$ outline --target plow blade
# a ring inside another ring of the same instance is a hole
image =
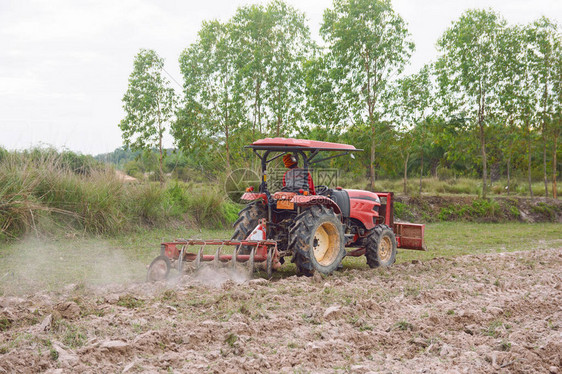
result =
[[[425,225],[421,224],[403,223],[394,223],[394,230],[396,237],[397,243],[397,247],[405,249],[418,250],[426,251],[427,249],[424,239],[424,235]]]
[[[272,271],[281,266],[276,241],[266,240],[187,240],[179,239],[172,242],[162,242],[160,256],[156,257],[148,268],[147,281],[159,281],[167,279],[175,269],[180,277],[183,273],[195,272],[206,266],[211,266],[215,268],[229,268],[233,270],[246,272],[251,278],[255,270],[262,270],[266,272],[268,277],[271,277]],[[194,247],[194,251],[188,250]]]

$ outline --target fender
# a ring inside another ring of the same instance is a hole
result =
[[[341,209],[334,201],[327,197],[322,195],[296,195],[290,200],[298,206],[324,205],[329,207],[333,209],[336,214],[341,214]]]
[[[241,197],[240,199],[246,201],[252,201],[257,200],[261,198],[262,199],[267,203],[267,197],[265,193],[259,193],[249,192],[245,192]]]

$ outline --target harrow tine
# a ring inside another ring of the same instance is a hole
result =
[[[231,263],[231,267],[233,270],[236,269],[236,265],[237,259],[238,250],[239,249],[235,248],[232,256]]]
[[[248,262],[248,273],[250,280],[253,276],[254,270],[254,262],[255,252],[255,248],[256,247],[252,248]]]
[[[181,277],[183,268],[183,264],[185,248],[185,244],[184,246],[182,246],[178,260],[178,262],[177,269],[180,277]]]
[[[215,268],[219,268],[220,262],[220,257],[221,251],[223,246],[219,246],[221,247],[218,247],[213,260],[213,265]]]
[[[200,268],[201,264],[202,254],[204,246],[205,245],[201,246],[197,254],[195,261],[195,270],[198,270]]]
[[[270,279],[271,279],[272,275],[272,271],[273,271],[272,267],[273,261],[273,249],[269,248],[267,254],[266,266],[266,270],[267,278]]]

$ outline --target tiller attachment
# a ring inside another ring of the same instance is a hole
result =
[[[211,266],[216,269],[230,268],[234,271],[245,272],[251,278],[254,272],[261,270],[266,272],[269,279],[273,271],[281,266],[276,241],[266,240],[265,220],[262,220],[250,235],[244,240],[210,240],[188,239],[178,239],[172,242],[165,242],[161,244],[161,254],[153,260],[148,269],[147,280],[151,282],[164,280],[169,278],[172,272],[176,272],[178,276],[188,273],[195,272],[207,266]],[[198,246],[197,251],[188,251],[189,246]]]

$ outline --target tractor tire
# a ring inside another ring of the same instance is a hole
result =
[[[397,244],[394,232],[388,225],[377,225],[363,240],[363,245],[366,251],[365,255],[370,268],[383,267],[389,267],[396,261]]]
[[[311,276],[315,270],[323,274],[329,274],[337,269],[346,253],[344,246],[344,232],[342,224],[337,216],[332,209],[319,205],[321,206],[313,206],[298,215],[290,229],[289,240],[289,248],[293,250],[294,255],[292,261],[296,264],[297,270],[297,275]]]
[[[234,233],[231,238],[231,240],[243,240],[247,238],[256,227],[260,218],[265,218],[267,214],[265,206],[260,200],[249,204],[238,213],[239,217],[233,225],[234,229]],[[239,254],[250,254],[252,247],[246,246],[241,246],[239,249]]]

